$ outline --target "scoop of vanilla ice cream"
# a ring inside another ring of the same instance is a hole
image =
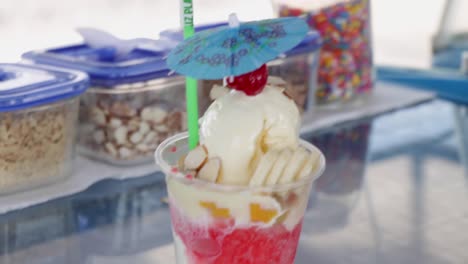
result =
[[[207,148],[209,157],[218,157],[222,160],[221,173],[217,183],[235,185],[247,185],[255,167],[256,163],[265,152],[276,149],[281,150],[287,148],[295,149],[298,145],[300,120],[299,111],[293,100],[283,94],[283,88],[267,85],[261,93],[255,96],[247,96],[244,92],[233,90],[215,100],[201,119],[200,132],[200,141]]]

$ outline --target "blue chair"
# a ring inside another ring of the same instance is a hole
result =
[[[434,92],[440,98],[454,103],[454,111],[456,130],[460,145],[459,149],[461,162],[464,166],[467,180],[468,182],[468,76],[458,73],[454,70],[437,69],[425,70],[408,69],[392,67],[377,67],[377,76],[380,81],[392,82],[402,84],[419,89]]]

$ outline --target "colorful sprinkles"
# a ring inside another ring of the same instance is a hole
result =
[[[280,16],[297,16],[306,15],[307,21],[310,27],[319,31],[323,37],[324,41],[320,56],[320,64],[318,72],[318,86],[316,92],[316,100],[318,104],[324,104],[336,101],[347,101],[354,98],[357,95],[367,93],[371,90],[373,85],[372,54],[370,35],[370,27],[369,0],[354,0],[347,1],[317,10],[312,11],[295,8],[285,5],[280,6]]]

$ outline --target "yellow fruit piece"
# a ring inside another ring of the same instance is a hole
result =
[[[258,222],[269,223],[272,219],[276,217],[278,213],[277,210],[273,209],[263,209],[260,204],[256,203],[251,203],[250,206],[250,217],[252,222]]]
[[[214,202],[200,201],[200,206],[204,208],[209,210],[211,215],[216,218],[228,218],[232,217],[230,215],[229,209],[225,208],[218,208]]]

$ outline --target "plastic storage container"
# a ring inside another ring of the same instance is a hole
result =
[[[305,16],[310,27],[320,32],[323,39],[323,44],[320,54],[320,59],[318,75],[318,86],[316,90],[316,101],[317,105],[339,106],[345,102],[360,101],[371,91],[374,80],[370,25],[370,0],[327,0],[311,1],[303,0],[299,1],[277,0],[271,0],[279,16]]]
[[[65,178],[70,175],[74,150],[75,135],[77,130],[76,124],[79,104],[78,98],[88,87],[88,77],[82,73],[62,70],[41,66],[29,66],[18,64],[0,64],[0,194],[9,193],[29,189]]]
[[[288,88],[289,93],[296,103],[299,109],[304,112],[311,108],[315,103],[314,96],[317,86],[317,77],[319,53],[321,44],[321,40],[319,36],[315,33],[308,36],[296,47],[286,53],[284,58],[280,58],[267,64],[270,76],[277,76],[284,80]]]
[[[182,76],[168,75],[169,71],[166,66],[164,59],[166,52],[148,48],[138,47],[126,54],[118,56],[111,48],[92,48],[86,44],[81,44],[43,51],[26,53],[23,57],[37,63],[55,65],[67,68],[81,70],[87,72],[91,78],[91,87],[81,100],[79,147],[80,152],[89,157],[119,165],[132,165],[152,161],[153,152],[159,143],[167,137],[186,129],[185,94],[185,82]],[[200,112],[203,112],[207,105],[201,98],[200,103]]]
[[[269,75],[279,77],[287,83],[284,84],[288,89],[289,95],[293,98],[301,112],[303,112],[311,108],[314,104],[314,96],[317,84],[318,55],[321,44],[321,37],[313,31],[297,46],[291,50],[285,53],[283,58],[279,58],[268,63]],[[209,97],[209,93],[214,85],[223,85],[223,80],[199,80],[201,89],[206,92],[205,97]],[[277,86],[282,84],[276,83]]]

